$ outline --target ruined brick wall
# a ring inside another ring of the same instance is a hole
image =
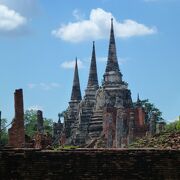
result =
[[[41,179],[63,179],[67,180],[72,179],[101,179],[105,180],[109,179],[116,180],[142,180],[146,179],[153,180],[180,180],[180,151],[172,150],[134,150],[105,149],[100,149],[102,150],[94,149],[81,149],[83,150],[66,151],[56,152],[58,151],[51,152],[31,150],[4,151],[0,151],[0,180],[9,179],[34,179],[32,180]]]
[[[137,137],[143,137],[147,134],[148,128],[147,129],[147,124],[145,124],[145,110],[144,112],[143,108],[139,107],[140,108],[136,108],[135,111],[135,128],[134,135],[135,139]]]
[[[145,113],[143,109],[141,108],[125,108],[127,109],[121,108],[109,108],[109,107],[104,109],[103,116],[103,132],[107,146],[105,147],[109,148],[114,147],[120,148],[121,147],[125,147],[130,143],[131,143],[137,138],[145,136],[147,131],[147,127],[145,123]]]
[[[105,137],[107,148],[115,147],[116,145],[115,139],[116,135],[116,118],[117,112],[116,108],[106,108],[104,109],[103,118],[103,133],[105,136]]]
[[[135,116],[137,121],[136,122],[136,126],[139,127],[143,127],[145,123],[145,110],[144,112],[143,108],[139,107],[140,108],[136,108],[135,111]]]
[[[11,146],[19,148],[24,146],[25,142],[25,138],[24,123],[24,114],[23,97],[23,93],[22,89],[19,89],[15,91],[14,95],[14,99],[15,115],[12,125],[12,126],[8,131],[9,136],[9,140],[8,144]]]

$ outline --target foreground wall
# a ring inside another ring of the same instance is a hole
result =
[[[122,150],[112,149],[110,150],[82,149],[80,150],[69,151],[53,152],[42,151],[32,150],[6,150],[0,151],[0,179],[46,179],[65,179],[69,180],[80,179],[119,179],[133,180],[138,179],[149,179],[164,180],[162,179],[173,180],[180,179],[180,151],[172,150]]]

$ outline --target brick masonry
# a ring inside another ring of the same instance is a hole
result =
[[[9,140],[8,144],[13,147],[20,148],[24,146],[25,144],[25,138],[24,121],[24,114],[23,97],[23,90],[21,89],[19,89],[15,91],[14,96],[14,102],[15,112],[15,116],[13,120],[12,126],[8,131],[9,136]]]
[[[63,179],[67,180],[82,179],[101,179],[124,180],[122,179],[131,180],[139,180],[143,179],[156,180],[176,180],[180,179],[180,151],[174,150],[140,149],[142,150],[134,149],[86,149],[59,151],[40,151],[33,149],[22,149],[17,150],[4,150],[0,151],[0,180],[9,179]]]

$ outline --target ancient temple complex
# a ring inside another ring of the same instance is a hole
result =
[[[76,57],[73,83],[70,101],[67,109],[63,115],[64,117],[64,124],[61,121],[62,114],[59,114],[59,118],[58,122],[53,124],[53,132],[52,136],[45,133],[43,125],[43,114],[41,110],[37,111],[37,132],[34,136],[34,141],[32,142],[25,142],[24,119],[23,94],[22,89],[16,90],[14,95],[15,101],[15,117],[13,121],[12,126],[9,130],[9,145],[13,147],[30,147],[30,143],[31,143],[31,147],[42,148],[59,144],[62,145],[74,145],[78,146],[89,147],[96,142],[101,141],[104,143],[104,147],[109,148],[117,148],[126,147],[136,139],[148,135],[154,135],[156,132],[156,114],[152,114],[150,118],[147,120],[145,111],[138,96],[136,104],[132,102],[131,93],[130,89],[128,89],[128,82],[123,81],[122,74],[119,67],[116,50],[116,46],[113,23],[113,19],[111,19],[110,37],[106,69],[103,76],[103,82],[99,87],[96,60],[95,42],[93,42],[91,62],[90,64],[89,75],[84,97],[82,98],[79,78],[77,58]]]
[[[93,42],[92,56],[91,61],[87,86],[84,97],[81,97],[80,83],[79,79],[78,70],[77,60],[76,59],[75,67],[73,84],[70,102],[64,118],[64,131],[66,138],[66,143],[69,144],[78,145],[87,144],[99,138],[103,138],[106,144],[106,147],[123,147],[132,142],[138,137],[142,137],[148,133],[150,125],[145,122],[145,113],[139,102],[136,106],[136,108],[133,104],[131,96],[131,92],[128,88],[128,84],[122,78],[122,74],[119,67],[116,51],[116,46],[113,23],[113,18],[111,22],[110,36],[107,63],[104,75],[103,76],[103,81],[100,87],[98,83],[98,78],[96,62],[95,43]]]

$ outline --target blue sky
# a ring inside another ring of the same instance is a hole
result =
[[[142,100],[147,98],[159,108],[163,112],[163,116],[166,120],[171,121],[175,119],[180,113],[179,109],[180,105],[180,83],[179,78],[180,74],[179,70],[180,64],[180,25],[179,21],[180,13],[180,0],[93,0],[89,1],[79,0],[71,0],[63,1],[55,0],[51,1],[47,0],[0,0],[0,62],[1,66],[0,75],[0,108],[5,118],[10,122],[14,115],[14,103],[13,94],[15,89],[19,88],[23,88],[24,92],[24,103],[25,109],[34,108],[34,109],[41,108],[44,112],[44,116],[57,122],[57,114],[67,108],[70,98],[73,76],[73,62],[76,56],[78,57],[80,80],[82,93],[83,95],[87,82],[92,46],[92,41],[96,40],[96,48],[98,75],[99,81],[101,83],[106,64],[108,49],[110,18],[114,18],[115,31],[116,35],[117,51],[121,70],[123,74],[123,80],[129,83],[133,100],[136,100],[138,92]]]

